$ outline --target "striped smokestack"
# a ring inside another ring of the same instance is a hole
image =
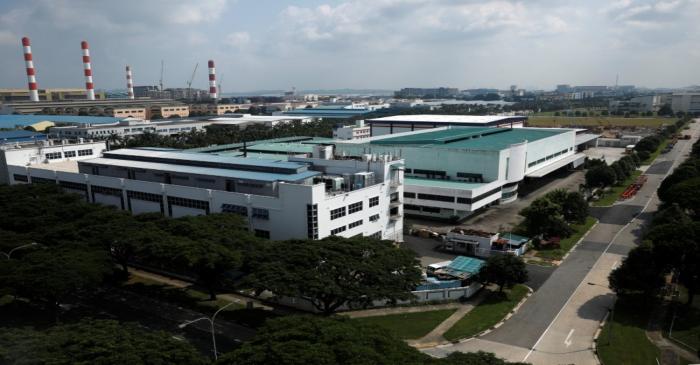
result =
[[[90,100],[95,100],[94,86],[93,83],[91,65],[88,42],[82,40],[81,44],[84,69],[85,82],[87,99]]]
[[[209,97],[215,101],[216,101],[217,97],[216,75],[215,69],[215,65],[213,60],[209,60],[208,62],[209,74]]]
[[[127,90],[128,98],[130,99],[134,99],[134,92],[133,88],[132,73],[131,68],[128,64],[126,67],[126,72]]]
[[[39,101],[36,78],[31,49],[30,39],[27,37],[23,37],[22,41],[26,71],[28,83],[28,88],[30,101],[37,102]]]

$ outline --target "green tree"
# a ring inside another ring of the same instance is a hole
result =
[[[112,265],[105,251],[75,246],[71,247],[62,246],[41,249],[33,251],[24,255],[19,259],[10,260],[9,264],[10,270],[2,280],[1,286],[12,288],[17,295],[34,300],[45,302],[53,309],[69,296],[80,292],[93,290],[101,284],[105,276],[112,272]]]
[[[585,177],[586,185],[590,187],[601,187],[610,186],[614,184],[617,177],[615,170],[611,167],[606,165],[602,166],[597,166],[590,169],[586,172]]]
[[[420,282],[421,274],[415,252],[404,248],[396,248],[392,242],[359,237],[348,238],[331,237],[321,240],[293,240],[266,245],[252,260],[252,273],[247,279],[249,285],[259,291],[268,290],[277,295],[307,299],[318,310],[328,316],[344,305],[366,305],[377,300],[393,301],[410,299],[413,295],[409,292]]]
[[[700,177],[695,177],[673,185],[665,194],[665,202],[671,204],[676,204],[683,209],[691,212],[691,215],[694,215],[696,219],[700,216],[700,194],[697,193],[700,191]]]
[[[620,266],[611,272],[609,276],[609,280],[610,288],[619,295],[641,292],[647,298],[652,297],[664,283],[663,270],[657,263],[655,259],[653,250],[650,245],[642,245],[631,250]]]
[[[507,254],[501,255],[493,255],[488,258],[485,265],[480,272],[480,278],[488,283],[496,283],[499,287],[499,293],[505,287],[509,288],[516,284],[525,283],[528,279],[528,274],[524,260],[519,256]]]
[[[577,192],[570,192],[564,189],[557,189],[545,195],[551,200],[551,201],[559,205],[564,218],[568,222],[574,222],[583,223],[588,215],[588,204],[581,193]]]
[[[147,331],[135,323],[121,323],[111,320],[84,320],[77,323],[54,326],[44,330],[22,329],[5,329],[0,332],[0,364],[50,364],[54,365],[111,364],[147,365],[203,365],[209,362],[186,342],[174,339],[170,333]]]
[[[555,236],[566,237],[571,236],[572,230],[568,225],[563,216],[561,206],[553,202],[548,197],[543,197],[535,200],[531,205],[521,211],[520,215],[524,216],[523,226],[525,226],[526,234],[532,237],[538,237],[540,236],[551,237]]]
[[[269,320],[259,329],[252,340],[243,344],[241,348],[219,358],[218,365],[261,365],[266,364],[289,365],[303,365],[314,364],[318,365],[403,364],[423,364],[429,361],[429,357],[412,348],[402,341],[391,336],[386,330],[343,318],[324,318],[308,316],[288,316]]]

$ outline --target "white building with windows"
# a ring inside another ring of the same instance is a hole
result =
[[[8,165],[10,183],[46,183],[60,185],[67,191],[83,195],[87,201],[115,206],[133,213],[159,212],[170,217],[224,212],[246,216],[251,230],[258,236],[275,240],[311,238],[319,239],[332,235],[348,237],[362,235],[402,242],[403,160],[389,156],[334,159],[331,146],[317,145],[311,157],[289,157],[283,160],[234,157],[148,148],[107,151],[97,158],[52,164]]]
[[[80,139],[76,141],[63,140],[59,141],[48,140],[33,142],[8,144],[0,145],[0,184],[6,184],[10,182],[10,178],[8,175],[8,166],[13,165],[17,166],[42,165],[49,166],[53,164],[68,161],[77,161],[94,158],[101,155],[106,148],[106,143],[103,141],[87,141]]]
[[[352,140],[362,139],[370,137],[370,127],[365,125],[364,120],[358,120],[355,125],[344,126],[333,129],[333,139]]]

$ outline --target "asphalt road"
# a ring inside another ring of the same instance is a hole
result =
[[[660,156],[648,170],[648,181],[634,198],[607,208],[596,208],[591,211],[600,221],[583,239],[580,243],[521,308],[518,312],[499,328],[480,338],[460,343],[423,350],[430,355],[440,357],[454,351],[468,352],[481,350],[494,352],[499,356],[511,361],[528,361],[534,364],[596,364],[597,360],[591,350],[594,334],[599,323],[612,305],[613,295],[607,287],[607,275],[639,241],[644,226],[652,216],[658,204],[655,194],[656,189],[671,168],[681,162],[700,131],[699,123],[691,124],[694,138],[690,141],[680,141],[671,152]]]

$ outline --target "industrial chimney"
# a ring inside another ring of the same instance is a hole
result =
[[[217,100],[217,91],[216,80],[215,65],[213,60],[209,60],[208,62],[209,74],[209,97],[215,101]]]
[[[88,42],[82,40],[81,44],[84,69],[85,82],[87,99],[90,100],[95,100],[94,86],[93,83],[91,65]]]
[[[23,37],[22,41],[26,71],[28,83],[28,88],[30,101],[37,102],[39,101],[36,78],[31,49],[30,39],[27,37]]]
[[[132,73],[131,68],[128,64],[126,67],[126,72],[127,90],[128,98],[130,99],[134,99],[134,92],[133,88]]]

